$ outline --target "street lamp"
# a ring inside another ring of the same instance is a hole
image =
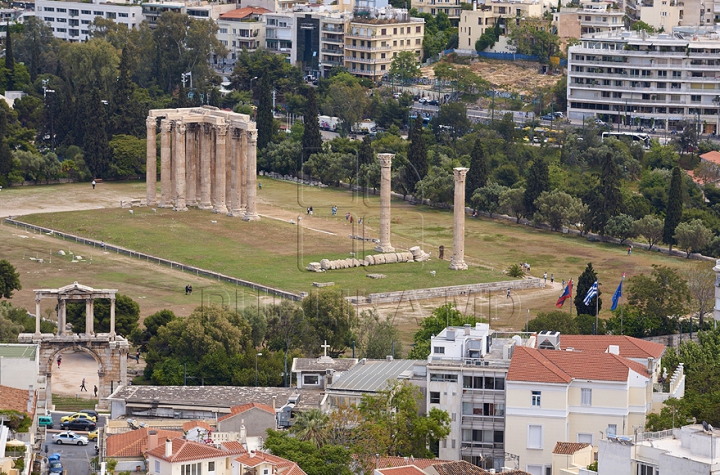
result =
[[[193,87],[192,78],[192,72],[188,72],[186,73],[181,73],[181,80],[183,84],[183,89],[185,86],[185,84],[188,78],[189,78],[190,82],[190,89],[194,88]]]
[[[252,85],[253,81],[258,79],[257,75],[256,77],[251,78],[250,81],[250,89],[252,92]]]
[[[263,355],[261,354],[263,353],[258,353],[256,354],[255,363],[255,387],[258,387],[258,357]]]

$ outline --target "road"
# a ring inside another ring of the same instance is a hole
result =
[[[91,473],[90,466],[90,461],[95,455],[95,441],[90,441],[88,445],[84,446],[66,445],[58,445],[53,443],[52,436],[60,432],[60,420],[62,416],[70,414],[66,412],[51,412],[54,424],[54,429],[48,429],[46,438],[42,452],[47,455],[54,453],[60,453],[63,466],[68,475],[88,475]],[[106,416],[101,414],[97,423],[98,427],[104,426],[106,422]],[[81,431],[72,431],[79,435],[83,435],[87,436],[87,432]]]

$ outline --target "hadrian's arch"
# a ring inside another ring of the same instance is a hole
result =
[[[186,211],[189,205],[249,221],[260,219],[256,208],[257,132],[255,124],[248,115],[225,111],[209,106],[193,108],[167,109],[150,110],[147,121],[146,206],[170,207],[177,211]],[[160,130],[160,169],[161,191],[159,201],[157,195],[157,160],[156,141],[158,122]]]

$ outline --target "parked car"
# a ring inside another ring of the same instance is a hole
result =
[[[60,445],[64,444],[75,445],[87,445],[88,441],[87,437],[76,434],[70,431],[66,431],[53,435],[52,439],[54,443]]]
[[[89,441],[97,440],[98,436],[98,432],[97,429],[94,430],[88,433],[87,437]]]
[[[63,429],[76,430],[88,431],[92,431],[96,429],[96,423],[87,419],[75,419],[77,420],[62,422],[60,426],[62,430]]]
[[[61,422],[65,422],[74,420],[79,419],[87,419],[93,422],[97,421],[96,417],[95,417],[83,412],[78,412],[73,414],[61,417]]]
[[[60,461],[61,454],[57,453],[53,453],[48,457],[48,461],[49,473],[63,473],[63,467]]]
[[[77,412],[79,413],[83,413],[95,418],[95,422],[97,422],[98,416],[98,415],[97,411],[90,409],[83,409]]]
[[[428,99],[424,97],[422,97],[417,101],[421,104],[426,104],[428,101]]]
[[[54,424],[53,420],[51,416],[39,416],[38,419],[38,426],[41,427],[45,427],[51,429],[53,428]]]
[[[544,120],[551,121],[555,120],[556,117],[551,114],[546,114],[541,117],[543,121]]]
[[[563,118],[565,117],[563,112],[559,111],[555,112],[553,112],[553,116],[556,118]]]
[[[439,106],[440,105],[438,100],[434,99],[431,100],[426,103],[429,105],[435,106]]]

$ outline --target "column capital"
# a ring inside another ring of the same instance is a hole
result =
[[[247,140],[249,144],[256,145],[257,143],[257,130],[247,130],[246,133]]]
[[[381,167],[386,168],[390,168],[395,154],[385,153],[381,153],[383,154],[377,154],[377,157]]]
[[[180,121],[176,121],[175,125],[179,134],[183,135],[185,134],[187,130],[187,126],[184,122]]]
[[[228,126],[226,125],[218,125],[214,128],[216,128],[216,132],[218,137],[222,137],[224,138],[227,134],[228,130]]]
[[[164,119],[160,121],[161,131],[164,133],[169,133],[171,130],[171,123],[168,119]]]
[[[469,168],[461,167],[456,167],[458,168],[453,168],[454,176],[455,181],[464,181],[466,175],[469,170]]]
[[[40,303],[41,299],[39,296],[36,296],[35,298],[35,302],[38,303]]]
[[[157,126],[157,121],[155,117],[147,117],[146,120],[146,127],[149,129],[155,129]]]

